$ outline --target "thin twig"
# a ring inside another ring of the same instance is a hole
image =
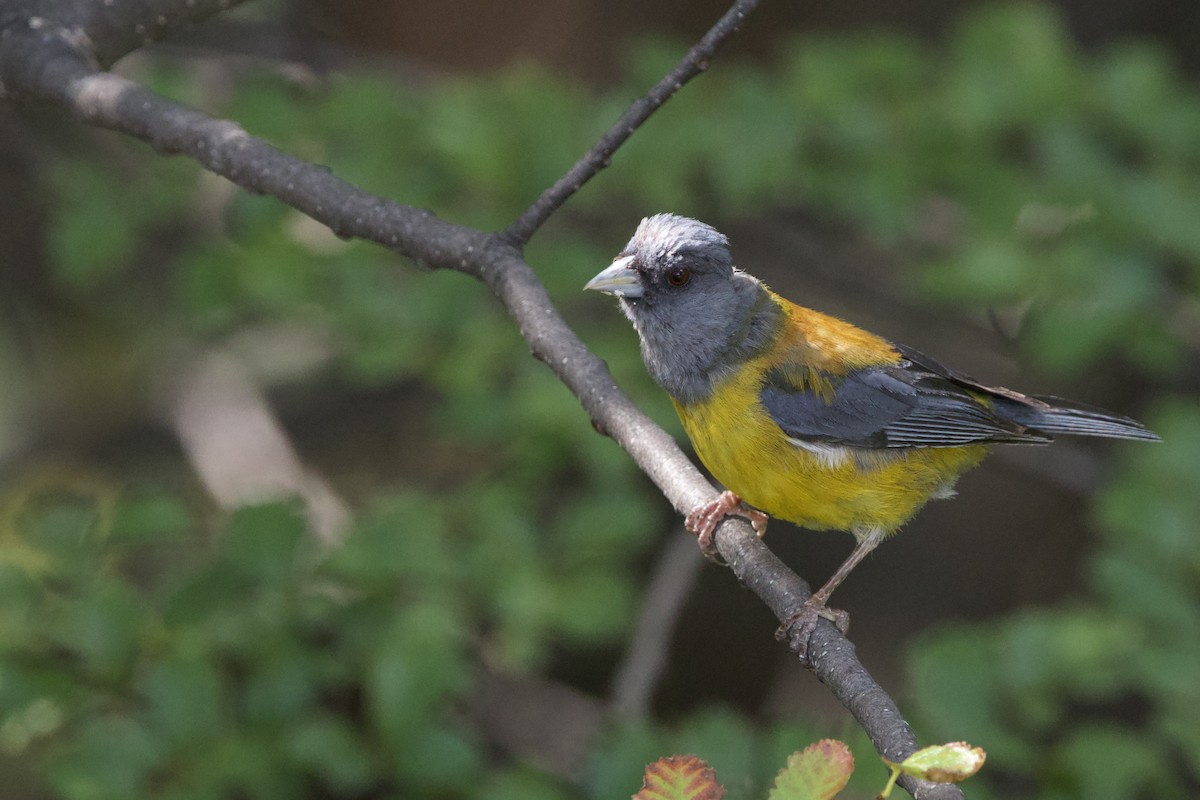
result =
[[[591,149],[564,175],[549,188],[503,232],[504,238],[517,245],[524,245],[547,219],[591,178],[608,166],[615,151],[659,108],[690,80],[706,70],[718,47],[739,28],[742,22],[759,4],[761,0],[738,0],[689,51],[678,64],[645,95],[633,103]]]

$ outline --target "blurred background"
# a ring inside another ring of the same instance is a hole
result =
[[[484,287],[458,274],[427,273],[373,246],[342,240],[296,212],[117,135],[82,128],[49,108],[5,106],[0,117],[0,783],[5,798],[617,798],[636,791],[645,762],[688,751],[709,760],[733,797],[762,797],[789,753],[827,735],[850,741],[860,766],[847,798],[874,797],[885,775],[848,716],[772,637],[772,616],[724,570],[703,563],[674,512],[529,350]],[[580,292],[647,214],[668,210],[701,217],[731,235],[736,261],[794,300],[848,319],[990,382],[1087,401],[1143,419],[1165,438],[1161,445],[1081,441],[998,452],[861,567],[838,593],[862,661],[897,699],[924,743],[965,739],[988,750],[986,769],[967,786],[970,798],[1186,798],[1200,791],[1200,8],[1187,0],[1032,3],[858,0],[825,6],[767,1],[706,74],[679,93],[533,241],[526,254],[566,316],[640,405],[683,441],[669,403],[643,372],[633,332],[608,299]],[[221,117],[374,192],[486,230],[502,228],[572,163],[725,10],[722,2],[409,2],[257,2],[120,62],[117,71]],[[774,522],[767,542],[808,581],[821,583],[851,548],[850,536],[804,533]]]

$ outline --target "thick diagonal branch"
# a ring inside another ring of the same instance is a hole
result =
[[[60,38],[101,67],[107,67],[129,52],[240,4],[246,0],[47,0],[7,0],[0,9],[0,35],[5,39],[19,39],[45,43]],[[13,70],[36,70],[51,65],[52,59],[40,59],[35,53],[5,65],[2,73],[8,89],[21,88],[30,78],[9,83]]]
[[[76,0],[19,0],[0,15],[0,79],[6,95],[53,102],[82,121],[135,136],[163,153],[186,155],[248,191],[273,196],[343,235],[367,239],[413,259],[426,267],[453,269],[475,276],[490,287],[519,327],[534,355],[546,363],[578,398],[598,428],[619,443],[681,513],[715,497],[714,490],[679,449],[674,440],[644,415],[614,383],[605,364],[587,349],[556,311],[541,281],[520,255],[522,241],[602,164],[578,166],[559,183],[565,188],[547,193],[544,207],[536,203],[508,235],[493,235],[444,222],[431,213],[377,197],[333,176],[328,170],[284,154],[229,121],[216,119],[157,95],[132,82],[96,68],[131,44],[128,31],[115,33],[83,10],[98,4]],[[855,656],[853,645],[825,622],[812,637],[809,666],[866,729],[880,753],[897,762],[916,748],[916,740],[886,692],[871,678]],[[769,551],[743,520],[727,519],[717,534],[717,547],[738,578],[759,595],[780,621],[790,618],[809,596],[808,586]],[[172,12],[189,5],[209,12],[223,3],[201,0],[111,0],[105,4],[135,29],[160,31],[164,16],[157,13],[159,6]],[[902,782],[918,799],[951,800],[962,796],[956,786],[907,780]],[[621,132],[592,151],[606,159],[629,135]],[[637,121],[653,111],[652,107],[626,115]],[[739,2],[730,13],[736,15],[754,4]],[[142,22],[129,21],[142,12]]]

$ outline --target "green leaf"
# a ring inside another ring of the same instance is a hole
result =
[[[244,597],[254,585],[243,576],[239,575],[221,563],[208,563],[180,576],[177,583],[167,587],[163,615],[164,624],[174,628],[217,622],[223,614],[242,609]]]
[[[1130,729],[1122,729],[1115,726],[1085,726],[1074,732],[1067,741],[1056,747],[1055,759],[1078,796],[1094,800],[1121,800],[1138,796],[1157,797],[1170,797],[1170,782],[1166,778],[1172,771],[1159,744]]]
[[[253,580],[277,583],[290,576],[295,566],[298,548],[308,535],[307,525],[300,509],[294,504],[271,504],[239,508],[231,519],[225,553],[229,565],[242,575]]]
[[[369,712],[380,732],[396,745],[408,746],[419,738],[437,715],[448,710],[450,705],[471,684],[460,647],[464,633],[458,620],[446,608],[428,603],[404,609],[389,627],[381,631],[373,645],[365,681]]]
[[[289,727],[284,738],[284,748],[292,762],[300,769],[315,776],[338,795],[360,794],[370,785],[375,773],[367,743],[361,740],[352,726],[344,719],[325,715],[303,720]]]
[[[972,746],[965,742],[956,742],[948,744],[931,746],[920,749],[898,764],[884,759],[885,763],[908,775],[931,781],[945,783],[955,783],[963,781],[978,772],[986,760],[986,755],[982,748]]]
[[[118,504],[109,535],[112,540],[125,544],[157,543],[177,541],[191,530],[193,523],[188,510],[178,498],[165,492],[152,490],[123,495]]]
[[[18,529],[21,533],[21,544],[30,546],[18,563],[70,581],[78,581],[92,573],[88,566],[94,566],[105,516],[104,509],[94,496],[68,492],[55,493],[33,498],[20,516]]]
[[[146,712],[156,734],[175,744],[194,743],[201,737],[214,733],[221,725],[224,699],[222,681],[213,665],[203,656],[177,655],[157,663],[150,667],[140,682],[142,695],[147,705]]]
[[[145,796],[152,770],[162,762],[166,755],[163,743],[134,718],[117,716],[105,716],[87,721],[65,745],[52,756],[49,772],[51,784],[64,800],[115,800]]]
[[[45,584],[32,576],[27,570],[15,565],[0,563],[0,656],[6,657],[23,652],[27,649],[36,649],[45,633],[44,611],[42,605],[46,597]],[[0,693],[6,688],[0,679]]]
[[[780,771],[768,796],[768,800],[831,800],[846,786],[854,769],[854,759],[848,747],[838,740],[824,739],[790,755],[786,767]]]
[[[610,637],[624,630],[632,615],[635,594],[628,578],[605,568],[570,573],[555,587],[551,607],[554,611],[555,626],[564,633],[584,641],[594,641]]]
[[[312,662],[318,660],[316,654],[293,645],[281,643],[270,648],[266,657],[251,662],[252,669],[245,679],[243,693],[244,713],[248,719],[257,723],[285,723],[300,715],[312,705],[316,695],[316,691]]]
[[[486,783],[475,795],[481,800],[566,800],[577,795],[568,790],[550,777],[531,768],[503,771],[494,771]]]
[[[53,633],[63,648],[80,656],[83,661],[83,668],[95,678],[111,680],[121,677],[122,672],[134,658],[142,626],[150,621],[144,610],[144,599],[127,586],[117,581],[107,581],[82,598],[64,605],[60,615],[54,620]]]
[[[469,731],[451,728],[441,724],[424,728],[418,736],[396,751],[397,772],[404,782],[415,786],[423,795],[451,791],[461,792],[471,787],[478,781],[483,762],[481,748]]]
[[[400,584],[423,585],[432,590],[454,586],[461,567],[458,555],[452,552],[439,498],[435,495],[412,492],[378,499],[365,511],[341,548],[330,560],[330,567],[338,574],[365,588],[394,590]]]

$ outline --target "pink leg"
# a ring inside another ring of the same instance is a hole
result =
[[[885,538],[882,529],[872,529],[860,540],[852,553],[823,586],[811,595],[801,608],[780,626],[775,637],[780,640],[791,640],[801,661],[807,660],[810,638],[820,617],[832,622],[843,635],[849,630],[849,615],[843,610],[828,608],[827,603],[832,593],[862,559],[866,557]]]
[[[710,559],[717,555],[712,535],[726,516],[736,515],[746,517],[760,538],[764,535],[769,516],[744,504],[739,496],[730,491],[724,491],[717,499],[710,503],[696,507],[686,516],[685,525],[687,530],[697,536],[699,548]]]

